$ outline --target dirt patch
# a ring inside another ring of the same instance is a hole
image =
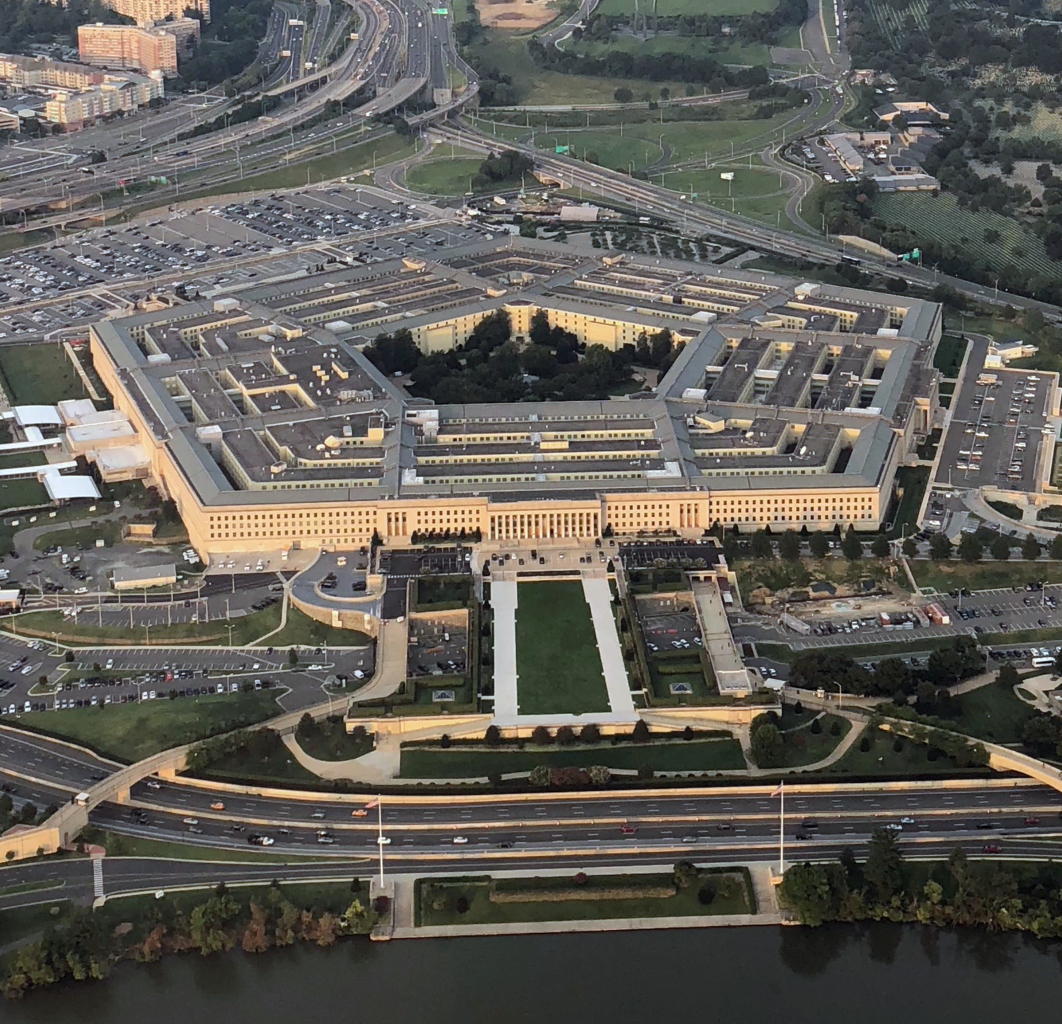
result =
[[[476,7],[482,24],[489,27],[516,30],[527,30],[534,29],[546,24],[556,16],[557,10],[552,5],[552,0],[476,0]]]

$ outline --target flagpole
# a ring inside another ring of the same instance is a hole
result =
[[[379,877],[380,886],[383,887],[384,883],[384,846],[382,828],[382,803],[378,795],[376,803],[378,812],[378,837],[377,841],[378,847]]]
[[[779,876],[784,875],[784,781],[779,784],[780,796],[780,815],[779,838]]]

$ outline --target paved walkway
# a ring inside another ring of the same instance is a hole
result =
[[[495,580],[491,583],[491,605],[493,613],[494,637],[494,716],[510,721],[518,716],[516,629],[516,611],[518,603],[518,586],[515,580]]]
[[[615,714],[626,714],[633,721],[637,718],[611,605],[611,591],[607,578],[590,578],[583,576],[581,580],[585,599],[590,608],[593,623],[611,710]]]
[[[848,719],[852,726],[848,732],[827,756],[815,762],[786,769],[770,768],[758,768],[752,754],[749,728],[744,726],[734,730],[735,737],[739,740],[748,766],[747,771],[733,774],[746,775],[751,777],[776,776],[783,770],[787,776],[816,771],[829,766],[842,758],[861,735],[866,724],[864,719],[849,715],[843,711],[838,711],[834,708],[831,712]]]

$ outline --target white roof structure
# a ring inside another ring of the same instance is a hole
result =
[[[147,452],[138,445],[123,445],[99,449],[94,458],[96,464],[103,475],[120,471],[137,469],[150,466],[150,458]]]
[[[105,445],[109,443],[121,443],[135,438],[135,430],[125,418],[118,420],[112,420],[108,422],[69,426],[66,431],[68,442],[73,450],[79,450],[96,445]]]
[[[89,399],[69,399],[58,402],[58,410],[64,421],[68,424],[76,424],[83,423],[85,419],[96,412],[94,403]]]
[[[14,407],[14,413],[15,419],[19,426],[24,427],[31,425],[42,426],[62,426],[62,420],[56,407],[45,405],[26,405]]]
[[[40,478],[50,498],[54,501],[69,500],[77,498],[97,499],[101,496],[95,482],[91,477],[82,475],[64,475],[56,471],[47,471],[42,473]]]
[[[116,587],[142,585],[151,585],[160,580],[175,581],[177,576],[176,564],[170,563],[162,565],[154,565],[143,567],[118,567],[113,570],[112,581]]]

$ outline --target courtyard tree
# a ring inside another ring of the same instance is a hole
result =
[[[993,538],[990,546],[990,550],[993,558],[997,560],[1005,560],[1009,559],[1010,553],[1010,543],[1006,537],[1000,535]]]
[[[889,540],[882,534],[877,534],[874,538],[871,544],[871,552],[875,557],[880,558],[888,557],[890,550]]]
[[[931,558],[937,561],[941,561],[950,559],[952,555],[952,545],[947,536],[942,533],[938,533],[930,536],[929,549]]]
[[[1021,548],[1023,558],[1027,560],[1034,560],[1040,557],[1041,551],[1041,546],[1033,534],[1028,532],[1022,542]]]
[[[842,541],[842,552],[847,560],[852,561],[857,561],[861,559],[863,555],[863,546],[853,527],[850,526]]]
[[[829,539],[824,533],[817,532],[810,535],[809,543],[809,549],[812,556],[820,559],[825,557],[829,551]]]
[[[784,560],[794,562],[800,560],[801,548],[800,537],[794,530],[786,530],[781,535],[779,539],[779,551],[780,557]]]

